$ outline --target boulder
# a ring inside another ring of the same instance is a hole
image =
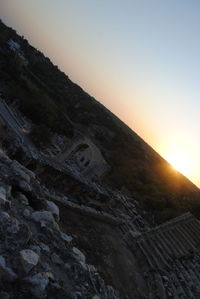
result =
[[[7,212],[3,211],[1,212],[0,213],[0,222],[4,223],[5,222],[10,220],[11,218],[9,214]]]
[[[51,257],[52,262],[59,265],[63,264],[63,262],[60,257],[61,256],[59,256],[55,253],[53,253]]]
[[[6,266],[6,262],[4,257],[2,256],[0,256],[0,266],[1,268],[5,268]]]
[[[33,251],[29,249],[25,249],[21,251],[20,250],[20,254],[21,262],[26,273],[27,273],[35,266],[36,266],[39,260],[39,255]]]
[[[23,180],[19,180],[21,181],[18,181],[18,185],[20,189],[26,192],[31,192],[32,190],[32,186],[31,188],[30,184]]]
[[[39,245],[41,249],[42,250],[46,252],[50,252],[50,250],[49,246],[45,245],[47,244],[41,243],[39,244],[41,245]]]
[[[27,198],[24,194],[20,193],[18,196],[18,198],[23,205],[27,205],[28,207],[29,203],[29,202]]]
[[[41,226],[42,227],[46,227],[48,223],[53,225],[53,227],[58,228],[58,227],[53,216],[51,212],[47,211],[37,211],[32,213],[32,218],[35,222],[39,222]]]
[[[15,272],[10,268],[6,266],[6,262],[4,257],[2,256],[0,256],[0,278],[5,281],[12,282],[16,280],[17,278],[17,276]]]
[[[74,239],[72,237],[62,232],[61,233],[60,235],[62,239],[68,243],[69,243]]]
[[[14,160],[12,163],[12,167],[14,171],[15,171],[17,175],[27,182],[29,184],[31,180],[31,179],[35,179],[35,173],[34,173],[28,169],[22,166],[18,161]]]
[[[7,233],[12,234],[17,234],[19,232],[20,228],[20,222],[15,218],[11,218],[8,225],[7,226]]]
[[[1,186],[0,187],[0,200],[5,202],[7,199],[7,191],[5,187]]]
[[[72,248],[74,255],[74,256],[77,260],[78,261],[84,263],[85,263],[86,259],[85,256],[78,248],[74,247],[73,246],[73,250]]]
[[[40,256],[41,250],[40,246],[35,245],[31,245],[30,248],[30,249],[36,253]]]
[[[42,298],[44,294],[46,288],[49,282],[49,280],[48,275],[44,272],[40,272],[42,273],[38,273],[26,279],[26,281],[32,285],[33,286],[31,290],[33,294],[36,298]]]
[[[9,187],[11,186],[0,186],[0,206],[5,208],[8,209],[11,207],[11,203],[8,199],[9,196],[8,196],[10,193],[10,189]]]
[[[23,214],[24,217],[28,219],[31,217],[31,213],[29,209],[25,208],[27,209],[24,209]]]
[[[46,207],[47,211],[50,211],[53,215],[58,222],[60,217],[59,214],[59,209],[57,205],[53,202],[48,200],[46,200]]]

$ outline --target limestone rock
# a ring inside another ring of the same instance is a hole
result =
[[[6,221],[10,220],[10,215],[6,212],[4,211],[0,213],[0,220],[2,223]]]
[[[28,192],[32,191],[32,187],[29,185],[31,184],[29,184],[25,181],[21,181],[21,179],[18,183],[18,185],[23,191]]]
[[[59,209],[58,207],[54,202],[46,200],[46,206],[47,210],[51,212],[57,221],[59,221],[60,216],[59,215]]]
[[[30,283],[33,286],[31,290],[34,296],[35,294],[36,298],[40,298],[42,297],[49,282],[49,280],[48,276],[45,272],[41,272],[36,274],[31,277],[27,278],[26,281]]]
[[[59,265],[63,264],[63,262],[59,256],[55,253],[53,253],[51,257],[52,262]]]
[[[62,239],[68,243],[69,243],[74,239],[72,237],[62,232],[61,231],[61,235],[60,233]]]
[[[30,210],[26,208],[25,210],[24,208],[23,215],[24,217],[28,219],[29,217],[30,219],[31,214]]]
[[[40,244],[41,251],[42,250],[46,252],[50,252],[50,250],[49,246],[45,245],[47,244],[41,243]]]
[[[4,186],[0,186],[0,206],[6,208],[6,209],[10,209],[11,205],[11,203],[8,199],[9,196],[7,188]]]
[[[2,201],[6,201],[7,199],[7,194],[6,189],[2,186],[0,186],[0,200]]]
[[[0,256],[0,267],[3,268],[1,267],[5,268],[6,266],[6,262],[4,257],[2,256]]]
[[[54,274],[53,273],[48,271],[49,272],[45,272],[46,275],[49,279],[50,280],[54,281],[55,279]]]
[[[35,174],[31,171],[24,167],[18,162],[15,159],[12,163],[12,167],[13,169],[20,178],[24,180],[25,180],[29,185],[32,178],[34,179],[35,178]]]
[[[9,224],[7,228],[7,233],[13,234],[17,234],[19,232],[20,228],[20,224],[18,220],[16,219],[12,219],[11,224],[10,222],[10,226]]]
[[[47,211],[37,211],[32,213],[32,218],[35,222],[39,222],[40,223],[42,227],[44,227],[48,224],[52,224],[56,229],[57,227],[57,226],[53,216],[51,212]]]
[[[86,259],[85,256],[78,248],[74,247],[73,246],[73,250],[72,248],[75,258],[80,262],[85,263]]]
[[[21,251],[20,252],[20,256],[23,267],[26,273],[27,273],[35,266],[36,266],[39,260],[39,255],[37,254],[33,251],[29,249],[25,249]]]
[[[30,248],[30,249],[36,253],[40,256],[41,250],[40,246],[35,245],[31,245]]]
[[[20,193],[18,196],[18,198],[22,204],[27,205],[28,207],[29,203],[29,202],[27,198],[24,194]]]
[[[6,262],[4,257],[2,256],[0,256],[0,278],[5,281],[12,282],[16,280],[17,278],[17,276],[15,272],[10,268],[6,266]]]

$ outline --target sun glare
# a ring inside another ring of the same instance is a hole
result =
[[[179,171],[186,176],[190,174],[191,170],[191,165],[189,157],[185,153],[181,152],[175,152],[173,153],[172,153],[166,157],[169,162],[175,169]]]

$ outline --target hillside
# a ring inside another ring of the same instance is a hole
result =
[[[0,22],[0,233],[0,298],[5,299],[57,299],[145,299],[154,298],[167,299],[200,298],[200,220],[200,196],[199,189],[180,173],[176,171],[143,140],[107,109],[75,84],[46,57],[12,29]]]
[[[98,161],[103,160],[103,164],[107,165],[106,170],[100,170],[93,180],[102,184],[103,186],[118,190],[137,201],[141,210],[151,211],[159,222],[178,215],[189,210],[199,215],[199,189],[182,175],[174,169],[134,132],[102,105],[69,79],[64,73],[39,51],[31,46],[25,38],[18,35],[15,31],[0,22],[0,84],[2,97],[10,104],[14,104],[32,124],[32,128],[29,134],[38,147],[46,148],[51,147],[52,139],[55,134],[66,138],[71,147],[78,135],[83,139],[92,144]],[[20,51],[11,49],[8,44],[11,40],[20,46]],[[92,167],[87,171],[92,173]],[[100,163],[94,167],[101,167]],[[84,151],[90,151],[86,147]]]

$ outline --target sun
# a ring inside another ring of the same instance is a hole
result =
[[[189,156],[186,153],[182,152],[172,152],[166,157],[168,161],[175,169],[179,171],[186,176],[190,174],[191,170],[191,164]]]

